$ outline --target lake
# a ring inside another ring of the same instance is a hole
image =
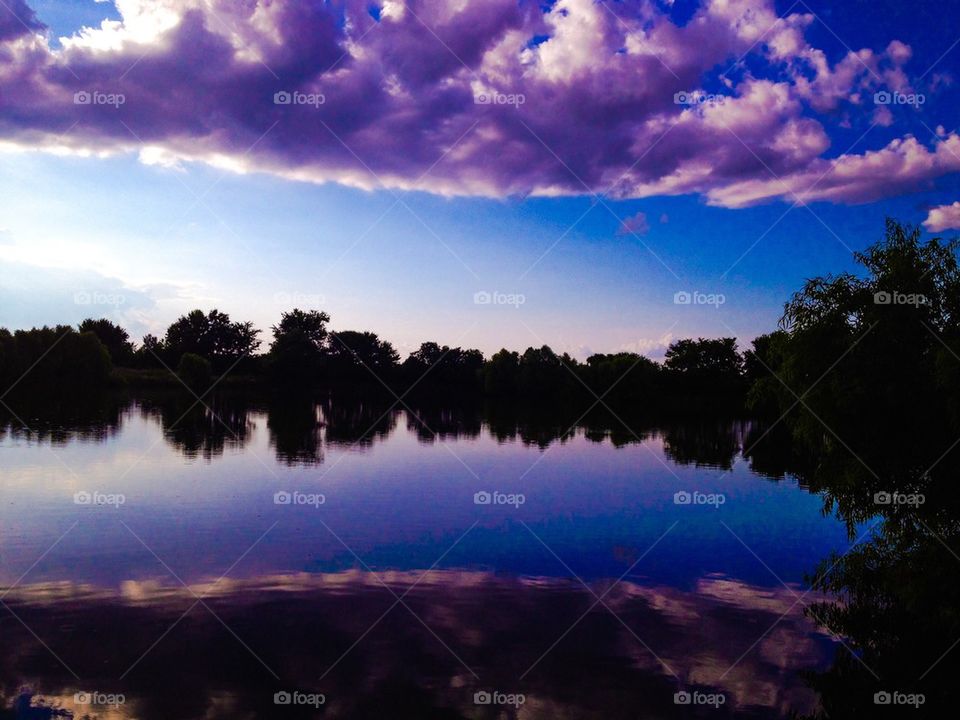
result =
[[[534,417],[510,408],[395,407],[374,401],[278,403],[219,397],[206,409],[174,395],[105,400],[82,411],[17,411],[0,429],[0,676],[4,717],[54,718],[465,717],[579,718],[780,717],[812,712],[819,702],[803,674],[829,668],[840,641],[810,615],[809,577],[831,552],[843,553],[854,542],[843,521],[824,511],[824,499],[786,476],[760,472],[744,451],[759,432],[750,421],[688,418],[668,421]]]

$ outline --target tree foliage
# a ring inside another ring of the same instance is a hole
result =
[[[127,331],[119,325],[105,318],[98,319],[87,319],[80,323],[78,330],[81,334],[87,332],[92,332],[108,350],[112,361],[116,365],[129,365],[133,359],[134,348]]]
[[[41,393],[60,393],[79,392],[104,386],[108,381],[112,366],[109,352],[93,332],[80,333],[69,326],[44,327],[27,330],[18,330],[12,333],[4,329],[0,330],[0,396],[15,391]]]
[[[259,331],[253,328],[252,322],[232,322],[227,314],[214,309],[206,313],[198,309],[181,317],[167,329],[163,344],[164,351],[172,362],[178,363],[183,354],[192,353],[208,360],[215,370],[222,371],[227,369],[243,358],[252,356],[260,346],[260,342],[257,338]]]

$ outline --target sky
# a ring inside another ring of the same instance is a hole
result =
[[[216,307],[265,331],[292,307],[324,309],[336,329],[373,330],[406,354],[426,340],[492,351],[545,344],[582,358],[594,352],[636,351],[658,358],[672,339],[735,335],[741,344],[776,327],[784,302],[808,277],[856,270],[853,254],[881,238],[886,215],[921,226],[926,237],[960,232],[960,86],[960,4],[938,2],[718,0],[631,1],[401,0],[314,2],[307,0],[1,0],[0,5],[0,327],[19,328],[106,316],[127,326],[134,338],[158,333],[184,311]]]

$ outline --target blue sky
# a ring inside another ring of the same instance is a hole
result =
[[[370,190],[312,175],[306,183],[277,170],[277,154],[238,173],[201,161],[176,137],[150,137],[145,143],[182,154],[157,160],[94,133],[68,142],[68,152],[50,152],[52,142],[0,124],[0,187],[3,209],[0,219],[0,327],[26,327],[107,315],[124,323],[138,339],[145,332],[159,333],[180,314],[194,307],[216,307],[267,331],[285,309],[298,305],[326,309],[338,329],[371,329],[408,352],[427,339],[491,351],[545,343],[577,355],[628,349],[660,356],[665,343],[678,337],[737,335],[743,342],[775,327],[785,300],[807,277],[853,269],[851,254],[881,237],[884,215],[922,224],[932,207],[949,206],[960,198],[957,173],[935,171],[910,187],[886,187],[879,176],[865,203],[857,193],[872,181],[869,170],[854,189],[839,188],[835,197],[796,206],[788,196],[718,202],[709,195],[731,184],[705,182],[690,192],[632,192],[620,200],[602,192],[600,200],[575,187],[557,197],[515,194],[497,172],[497,192],[455,192],[407,181],[427,168],[396,171],[408,179]],[[911,58],[902,67],[911,89],[928,96],[921,108],[897,108],[885,122],[858,108],[813,101],[794,120],[816,122],[830,141],[819,159],[864,154],[911,135],[930,149],[950,138],[957,118],[958,24],[937,4],[847,4],[811,3],[775,3],[776,14],[812,13],[802,36],[836,68],[850,48],[871,48],[879,54],[894,39],[911,47]],[[112,2],[32,2],[56,58],[58,38],[121,16]],[[565,123],[574,140],[548,160],[578,176],[582,156],[591,152],[589,135],[576,148],[577,122]],[[722,305],[676,305],[678,291],[723,295]],[[701,5],[677,1],[662,21],[685,24]],[[475,304],[475,292],[522,295],[522,304]],[[792,183],[790,159],[749,153],[778,169],[769,173]],[[445,169],[443,158],[434,170],[449,184],[471,174],[471,165]],[[749,54],[731,76],[759,75],[750,63],[771,63]],[[371,163],[371,176],[387,178],[397,162]],[[295,168],[308,150],[286,147],[288,167]],[[389,143],[382,139],[362,156],[380,161]],[[721,75],[711,68],[700,86],[709,91]],[[0,111],[12,117],[18,109],[0,96]],[[620,221],[643,216],[627,233]],[[731,137],[730,148],[752,143]],[[613,3],[628,16],[631,3]],[[493,146],[491,163],[504,161]],[[257,155],[233,152],[242,162]]]

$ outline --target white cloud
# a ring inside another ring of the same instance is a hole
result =
[[[956,201],[950,205],[945,205],[932,208],[923,224],[929,232],[939,232],[950,229],[960,229],[960,201]]]
[[[668,332],[657,338],[640,338],[634,341],[626,343],[617,348],[617,352],[628,352],[635,353],[652,358],[662,358],[666,350],[676,337],[672,332]]]

